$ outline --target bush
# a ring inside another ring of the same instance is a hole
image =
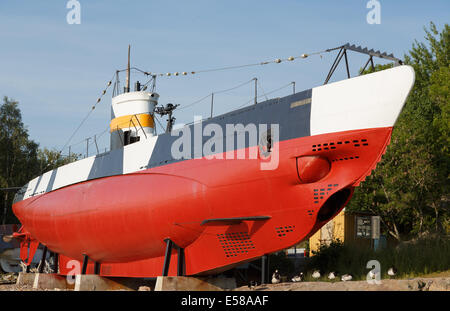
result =
[[[450,239],[446,236],[435,236],[422,238],[402,244],[395,248],[387,248],[375,251],[366,247],[349,244],[345,245],[340,241],[335,241],[328,245],[321,246],[310,260],[307,266],[307,271],[311,272],[315,270],[320,270],[324,281],[330,271],[337,272],[341,275],[347,273],[352,275],[354,280],[365,280],[366,276],[369,271],[366,267],[368,261],[373,260],[380,261],[382,278],[388,278],[387,272],[390,267],[394,266],[398,269],[397,278],[414,277],[430,273],[446,271],[450,269]]]

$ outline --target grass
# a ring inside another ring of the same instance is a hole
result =
[[[328,246],[321,246],[314,256],[310,260],[307,266],[306,280],[313,280],[311,275],[314,270],[320,270],[322,277],[318,280],[325,281],[329,281],[327,278],[329,272],[333,271],[339,273],[339,275],[350,274],[353,276],[353,280],[365,280],[367,273],[372,269],[366,268],[368,261],[372,260],[376,260],[380,263],[381,269],[381,279],[388,279],[387,270],[394,265],[398,270],[396,278],[412,278],[422,276],[435,275],[439,276],[448,272],[450,268],[450,237],[436,236],[416,240],[401,244],[395,248],[387,248],[375,251],[366,247],[354,245],[345,245],[339,241],[334,241]]]
[[[450,270],[446,270],[448,271],[435,272],[423,275],[421,275],[421,277],[432,278],[442,277],[445,278],[450,278]]]

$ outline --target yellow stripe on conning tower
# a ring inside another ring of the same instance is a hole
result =
[[[136,115],[128,115],[115,118],[111,120],[110,127],[110,131],[113,132],[120,129],[127,128],[135,128],[139,129],[140,127],[144,128],[147,127],[154,128],[154,123],[153,116],[150,114],[140,114]]]

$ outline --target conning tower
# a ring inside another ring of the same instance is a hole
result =
[[[110,140],[110,150],[121,148],[127,145],[150,137],[155,135],[154,113],[159,97],[158,93],[145,91],[146,87],[142,92],[140,82],[136,81],[134,92],[130,92],[130,46],[128,46],[128,60],[126,82],[123,93],[112,98],[111,114],[110,131],[111,135]]]
[[[155,134],[154,111],[158,102],[159,94],[152,92],[140,91],[138,87],[136,91],[123,93],[117,96],[112,98],[111,114],[110,131],[111,135],[110,146],[111,150],[121,148],[126,145],[145,139],[154,135]]]

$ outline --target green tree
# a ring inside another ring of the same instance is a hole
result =
[[[425,232],[442,232],[448,224],[449,215],[448,200],[450,158],[449,153],[449,112],[450,108],[449,93],[449,66],[450,52],[449,48],[450,34],[448,24],[440,34],[435,25],[431,22],[430,29],[425,29],[426,44],[415,41],[409,54],[405,56],[405,63],[413,66],[416,74],[415,84],[394,129],[390,146],[376,169],[356,191],[348,207],[349,210],[368,210],[381,216],[384,229],[392,236],[399,240],[404,238],[413,237]]]
[[[55,150],[50,150],[47,148],[39,149],[38,153],[38,157],[40,172],[45,172],[75,161],[78,159],[78,154],[72,153],[68,156],[63,157],[59,151]]]
[[[47,171],[76,160],[77,156],[73,154],[71,157],[61,157],[59,152],[45,148],[41,151],[38,144],[29,138],[28,132],[22,121],[21,111],[18,106],[18,102],[5,97],[0,107],[0,188],[7,188],[20,187],[24,185],[33,178]],[[1,223],[14,223],[18,222],[12,212],[11,207],[15,192],[2,190],[0,193],[0,208],[2,212],[0,213]]]
[[[4,96],[3,103],[0,107],[0,187],[4,188],[21,186],[27,183],[31,176],[36,175],[39,170],[39,164],[37,160],[38,150],[38,144],[29,139],[28,132],[23,123],[20,110],[17,102]],[[10,208],[14,193],[3,191],[0,194],[3,209],[2,218],[3,223],[15,220]]]

